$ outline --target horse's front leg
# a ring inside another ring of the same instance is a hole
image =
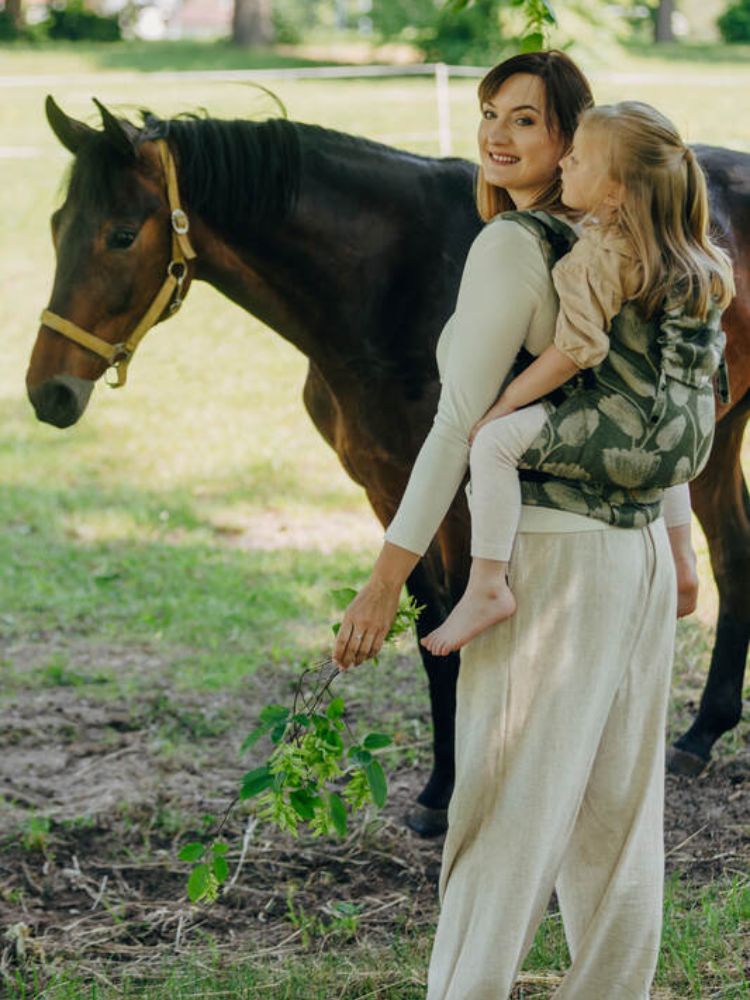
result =
[[[456,689],[460,658],[457,652],[445,657],[436,657],[420,645],[419,650],[428,679],[433,729],[433,767],[429,779],[406,817],[408,826],[423,837],[437,836],[447,830],[447,808],[453,789],[455,773],[454,737],[455,733]],[[464,588],[468,572],[468,523],[465,514],[454,510],[449,515],[440,532],[437,540],[415,569],[407,582],[408,591],[424,609],[417,623],[417,638],[421,639],[444,621]]]
[[[709,674],[696,719],[688,731],[675,742],[668,755],[668,767],[675,774],[697,775],[708,763],[713,745],[719,737],[737,725],[741,717],[743,680],[750,638],[750,499],[741,466],[741,450],[744,428],[750,412],[750,394],[717,424],[715,443],[706,469],[691,486],[693,505],[707,538],[720,601],[716,635]]]

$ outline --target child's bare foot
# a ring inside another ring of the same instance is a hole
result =
[[[516,602],[507,582],[488,588],[472,587],[471,582],[460,600],[444,623],[420,641],[435,656],[444,656],[451,652],[459,649],[487,628],[512,616],[516,609]]]

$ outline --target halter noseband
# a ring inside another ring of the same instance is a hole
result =
[[[178,184],[174,159],[165,140],[159,139],[157,145],[166,180],[171,226],[171,258],[167,266],[166,278],[147,311],[135,328],[125,340],[115,344],[106,341],[48,310],[42,311],[41,320],[43,325],[104,359],[108,365],[108,371],[114,371],[114,380],[107,380],[110,387],[117,388],[126,384],[128,366],[140,341],[167,308],[170,314],[178,310],[183,301],[182,288],[187,275],[188,263],[197,257],[188,235],[190,221],[180,205]]]

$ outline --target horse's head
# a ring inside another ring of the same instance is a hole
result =
[[[62,428],[74,424],[84,412],[96,380],[112,367],[120,384],[124,383],[128,360],[138,342],[152,324],[167,317],[181,301],[189,281],[188,264],[194,255],[186,235],[187,220],[179,205],[174,165],[165,142],[112,114],[97,101],[104,129],[99,131],[69,117],[48,97],[45,110],[53,133],[75,157],[64,204],[50,219],[57,263],[49,309],[44,312],[27,373],[27,391],[39,419]]]

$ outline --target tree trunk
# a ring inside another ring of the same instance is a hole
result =
[[[674,9],[674,0],[659,0],[658,8],[656,12],[655,33],[655,43],[672,42],[676,39],[672,27],[672,16]]]
[[[245,47],[259,47],[266,46],[272,43],[274,35],[272,16],[272,0],[235,0],[232,27],[232,40],[235,45]]]
[[[23,24],[22,5],[22,0],[5,0],[5,10],[8,16],[16,28],[21,28]]]

